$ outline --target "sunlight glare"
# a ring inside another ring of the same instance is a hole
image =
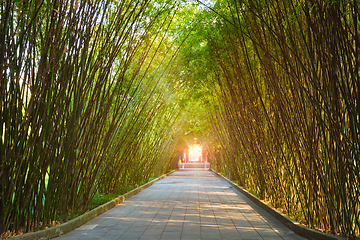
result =
[[[202,161],[202,149],[201,145],[193,144],[195,145],[190,146],[189,149],[189,161]]]

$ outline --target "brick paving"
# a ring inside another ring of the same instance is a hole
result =
[[[111,240],[133,240],[137,239],[146,240],[185,240],[206,239],[213,240],[218,239],[231,240],[235,239],[246,240],[299,240],[304,239],[293,232],[232,187],[225,181],[210,171],[177,171],[110,210],[97,217],[75,230],[54,239],[63,240],[88,239]]]

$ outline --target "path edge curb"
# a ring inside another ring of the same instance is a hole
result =
[[[129,192],[119,196],[112,200],[99,206],[94,209],[79,216],[67,222],[61,224],[57,226],[42,230],[14,237],[8,239],[21,240],[32,240],[34,239],[45,240],[53,238],[58,237],[79,227],[87,222],[92,219],[107,211],[147,188],[154,184],[156,182],[168,176],[177,170],[173,170],[147,183],[136,188]]]
[[[345,238],[318,231],[319,230],[312,229],[301,224],[297,222],[273,207],[267,204],[246,190],[219,173],[211,169],[210,171],[214,172],[214,173],[228,182],[229,184],[256,204],[274,217],[286,226],[296,233],[303,237],[307,238],[311,240],[345,240]]]

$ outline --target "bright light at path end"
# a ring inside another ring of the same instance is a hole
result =
[[[194,145],[189,147],[189,161],[202,161],[202,147],[199,145]]]

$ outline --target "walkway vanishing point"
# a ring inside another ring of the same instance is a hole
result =
[[[132,240],[136,239],[153,240],[170,240],[217,239],[232,240],[236,239],[249,240],[297,240],[304,239],[282,224],[235,189],[227,182],[210,171],[177,171],[134,196],[92,220],[75,230],[54,239],[61,240],[89,239],[110,240]]]

